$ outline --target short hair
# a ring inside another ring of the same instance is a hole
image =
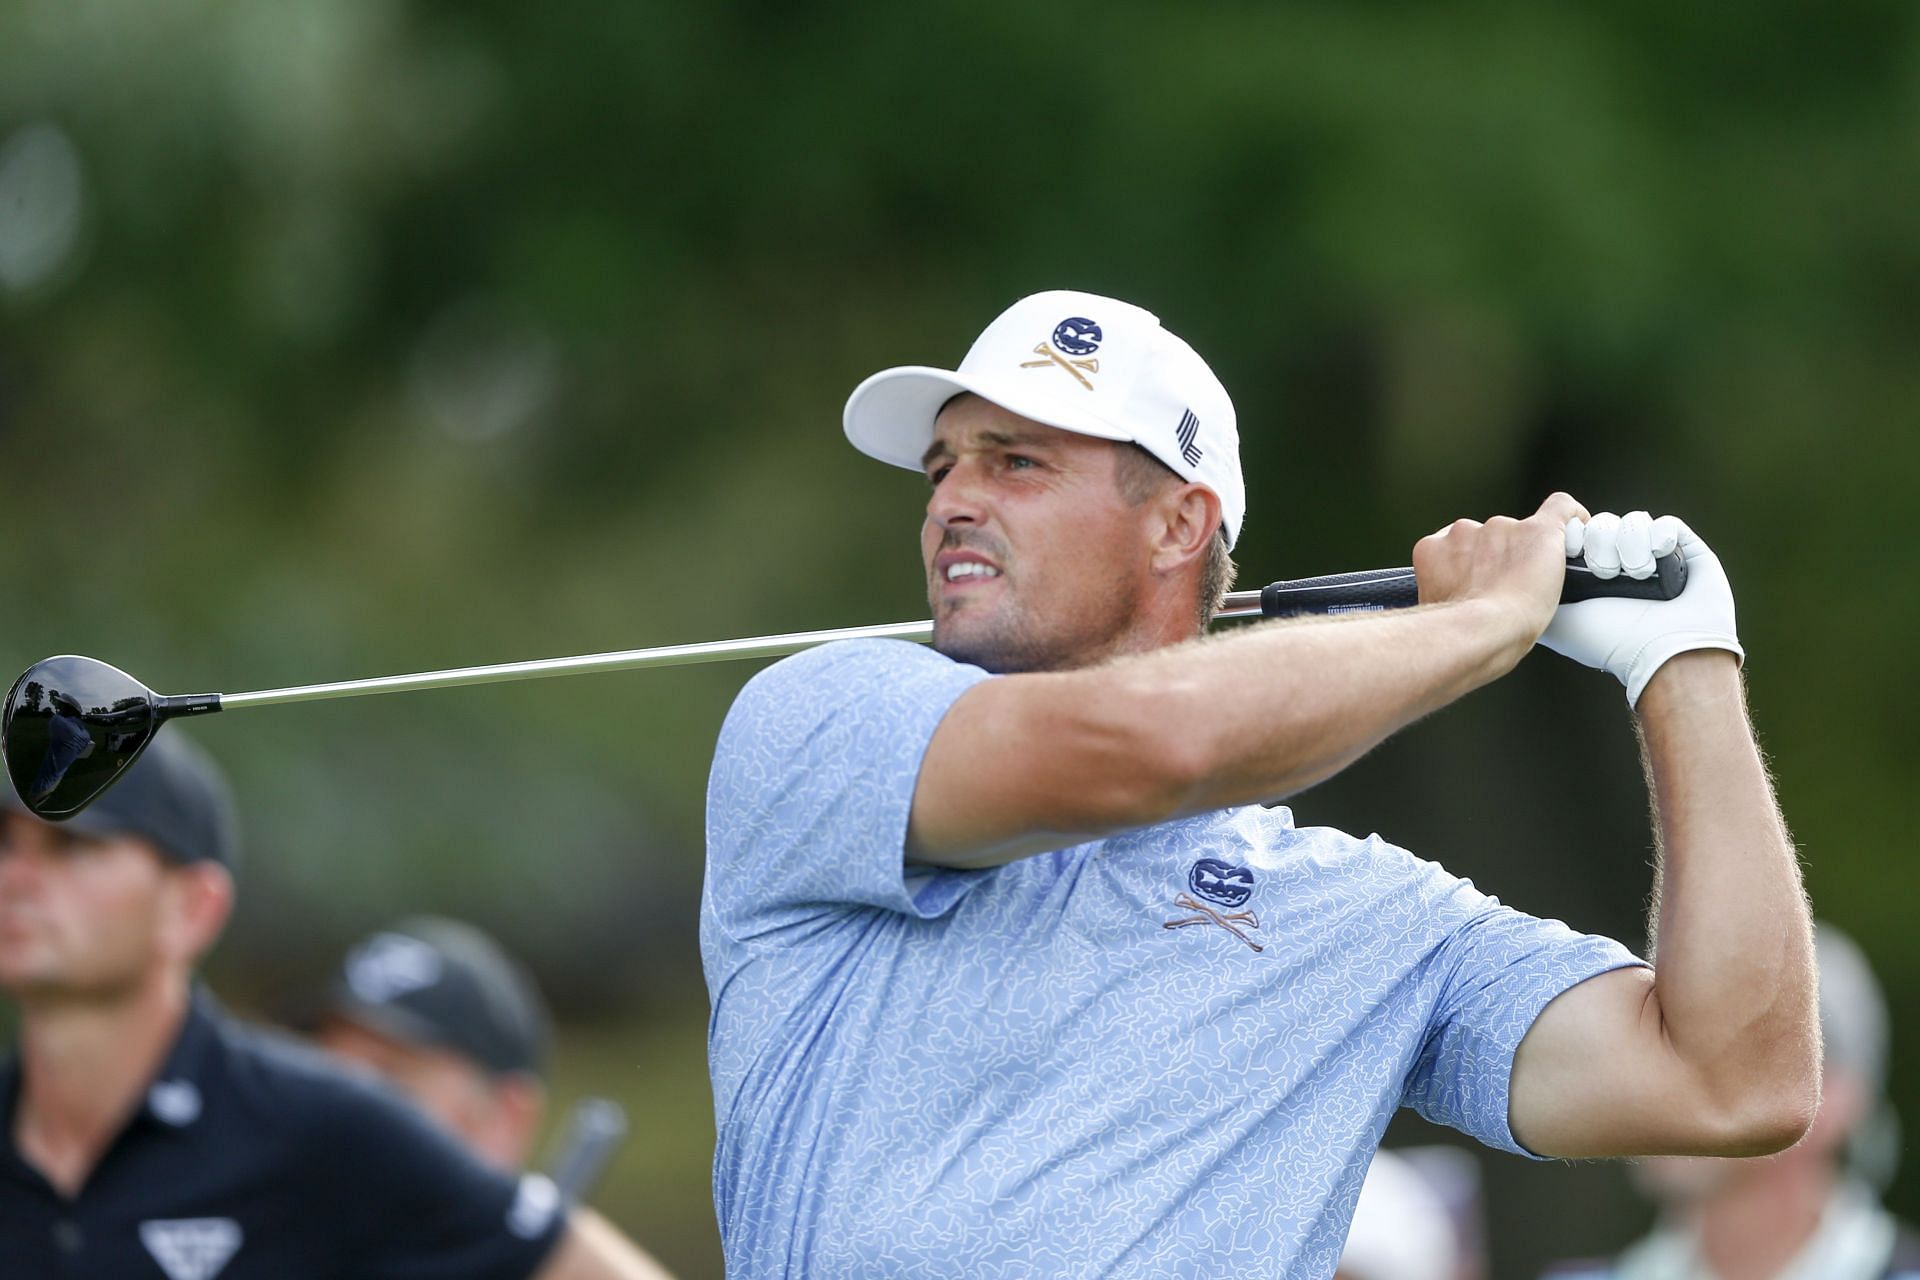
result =
[[[1116,454],[1115,477],[1122,498],[1131,506],[1137,506],[1146,501],[1169,480],[1180,481],[1178,474],[1139,444],[1127,441]],[[1232,559],[1223,526],[1216,531],[1208,551],[1197,596],[1197,630],[1204,633],[1215,614],[1223,605],[1237,575],[1237,567]]]

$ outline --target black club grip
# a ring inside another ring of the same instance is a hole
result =
[[[1339,614],[1411,607],[1418,603],[1418,588],[1413,568],[1407,567],[1361,571],[1272,583],[1261,590],[1261,613],[1268,617]],[[1675,551],[1657,559],[1654,574],[1638,580],[1619,575],[1607,580],[1596,577],[1582,560],[1569,560],[1561,600],[1565,604],[1603,597],[1660,600],[1676,598],[1686,586],[1685,558]]]

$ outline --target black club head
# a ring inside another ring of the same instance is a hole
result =
[[[31,666],[16,681],[8,694],[0,727],[0,746],[14,790],[29,810],[43,819],[57,820],[75,815],[109,787],[143,752],[161,722],[153,692],[125,672],[92,658],[68,655],[47,658]]]

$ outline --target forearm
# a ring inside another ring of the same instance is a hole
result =
[[[1664,1036],[1677,1057],[1699,1075],[1704,1089],[1747,1122],[1789,1128],[1817,1102],[1819,1043],[1810,915],[1796,858],[1747,719],[1741,676],[1731,654],[1699,650],[1673,658],[1654,677],[1639,702],[1643,751],[1654,809],[1659,856],[1650,933],[1655,964],[1654,997]]]
[[[582,1207],[573,1209],[565,1234],[547,1263],[538,1274],[538,1280],[670,1280],[670,1273],[592,1209]]]
[[[1461,602],[1393,613],[1257,626],[1072,672],[1014,676],[977,685],[953,705],[928,748],[915,798],[907,848],[910,860],[956,866],[990,865],[1191,813],[1276,798],[1300,790],[1338,771],[1395,730],[1509,669],[1523,649],[1513,636],[1522,631],[1490,604]]]
[[[1178,807],[1193,811],[1271,799],[1305,789],[1337,772],[1407,725],[1506,673],[1525,653],[1531,638],[1489,602],[1459,602],[1310,623],[1268,625],[1210,641],[1183,663],[1175,654],[1154,655],[1153,679],[1169,681],[1178,694],[1167,707],[1183,740],[1201,747]]]

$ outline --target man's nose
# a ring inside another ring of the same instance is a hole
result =
[[[985,501],[979,467],[960,460],[952,464],[930,495],[927,511],[929,520],[942,529],[960,525],[981,524],[985,515]]]

